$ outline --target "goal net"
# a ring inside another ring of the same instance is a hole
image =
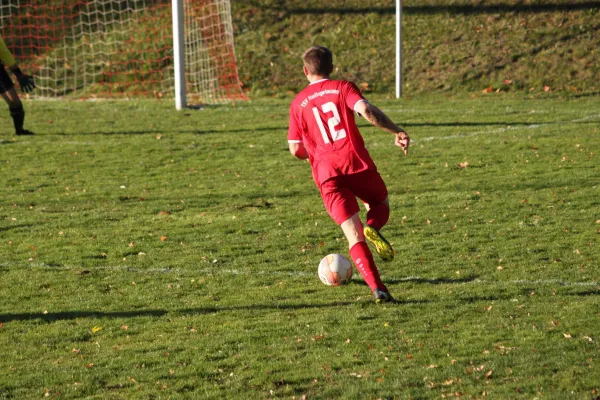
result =
[[[173,33],[171,0],[3,0],[0,4],[0,18],[1,34],[25,72],[35,74],[37,88],[35,95],[41,97],[100,98],[120,98],[141,97],[174,98]],[[184,0],[184,43],[187,103],[218,103],[245,98],[239,80],[235,59],[230,7],[229,0]]]

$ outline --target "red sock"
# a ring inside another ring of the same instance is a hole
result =
[[[371,252],[367,244],[363,241],[355,244],[350,250],[350,254],[361,275],[372,291],[376,289],[387,291],[386,287],[381,280]]]
[[[367,213],[367,224],[379,231],[389,220],[390,210],[388,205],[384,203],[379,203],[379,204],[372,206]]]

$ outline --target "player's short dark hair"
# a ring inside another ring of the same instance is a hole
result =
[[[333,71],[333,54],[327,47],[321,46],[312,46],[304,52],[303,57],[304,66],[307,68],[310,73],[314,75],[327,76]]]

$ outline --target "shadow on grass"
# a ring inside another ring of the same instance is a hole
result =
[[[166,134],[172,133],[185,134],[215,134],[238,133],[250,132],[273,131],[281,131],[285,133],[287,132],[288,126],[284,127],[269,127],[257,128],[235,129],[225,129],[219,130],[209,129],[205,130],[199,129],[182,129],[172,128],[145,130],[134,130],[128,131],[124,130],[110,131],[98,131],[88,132],[66,133],[56,133],[47,136],[58,136],[101,135],[125,135]]]
[[[437,278],[431,279],[416,277],[412,277],[400,279],[393,279],[385,280],[385,283],[395,284],[402,283],[406,283],[429,284],[433,285],[446,284],[455,284],[468,283],[474,281],[479,277],[475,275],[459,278]]]
[[[436,278],[430,279],[418,277],[396,278],[386,278],[381,280],[386,284],[399,284],[406,283],[429,284],[433,285],[446,284],[455,284],[468,283],[474,281],[478,278],[476,275],[474,275],[461,278]],[[352,280],[350,284],[355,284],[364,286],[368,285],[362,280]]]
[[[1,227],[0,228],[0,232],[3,232],[16,229],[23,228],[27,228],[32,227],[37,225],[35,224],[17,224],[9,226]]]
[[[50,322],[83,318],[126,318],[149,317],[160,317],[168,315],[174,316],[181,315],[196,315],[211,314],[220,312],[254,310],[291,310],[314,309],[328,309],[335,307],[356,306],[358,302],[339,301],[319,304],[257,304],[245,306],[240,306],[206,307],[168,310],[152,309],[132,311],[113,311],[109,312],[97,311],[70,311],[47,313],[32,312],[20,313],[12,313],[0,314],[0,322],[39,320]],[[427,300],[407,300],[405,301],[399,301],[399,305],[406,304],[416,304],[427,303]]]
[[[600,289],[590,289],[592,290],[588,290],[579,292],[569,292],[562,295],[564,296],[578,296],[582,297],[593,296],[600,296]]]
[[[47,136],[68,136],[91,135],[102,135],[106,136],[115,135],[150,135],[175,133],[182,134],[193,134],[197,135],[212,134],[226,134],[237,133],[258,132],[279,131],[285,133],[289,127],[281,126],[279,127],[269,127],[241,129],[224,129],[220,130],[210,129],[182,129],[172,128],[145,130],[132,130],[83,132],[71,133],[58,133]],[[401,126],[408,127],[473,127],[500,126],[504,127],[513,126],[560,125],[567,123],[571,124],[576,123],[571,121],[555,121],[535,122],[529,121],[517,122],[513,121],[507,122],[503,121],[489,122],[474,122],[453,121],[449,122],[403,122]],[[591,120],[587,121],[577,121],[576,124],[596,124],[598,121]],[[367,123],[359,123],[363,120],[359,119],[358,122],[361,128],[366,127],[372,127]]]
[[[506,13],[525,13],[529,14],[546,12],[569,11],[587,10],[600,8],[600,1],[582,1],[584,2],[554,4],[550,3],[542,4],[493,4],[476,6],[468,5],[403,5],[402,12],[406,14],[417,15],[448,14],[459,14],[466,15],[483,14]],[[396,6],[380,7],[325,7],[288,8],[283,6],[282,10],[279,6],[276,11],[283,11],[290,14],[299,15],[317,14],[316,15],[328,14],[351,15],[359,15],[372,13],[379,14],[396,14]],[[259,4],[255,1],[251,1],[250,4],[258,8],[269,9],[275,9],[271,6],[266,6]]]

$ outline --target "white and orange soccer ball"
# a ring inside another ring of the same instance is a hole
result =
[[[330,254],[321,259],[318,269],[318,276],[325,285],[334,286],[338,286],[346,284],[351,280],[353,271],[352,264],[347,258],[340,254]]]

